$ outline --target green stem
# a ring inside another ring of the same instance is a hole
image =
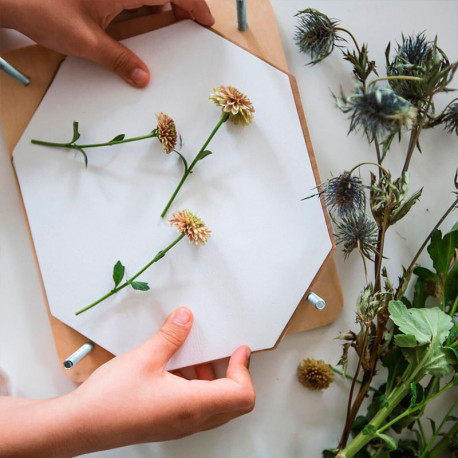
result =
[[[334,372],[352,381],[354,380],[354,377],[351,376],[347,374],[345,374],[341,371],[331,365],[330,366],[333,371]],[[379,391],[371,386],[370,385],[368,389],[374,392],[378,392]],[[361,384],[363,383],[359,380],[356,380],[356,383]]]
[[[423,448],[426,444],[426,436],[420,418],[419,419],[418,417],[417,422],[419,428],[420,434],[421,440],[422,438]]]
[[[83,148],[87,148],[109,146],[131,142],[150,138],[157,137],[157,132],[153,132],[147,135],[134,137],[117,141],[112,141],[101,143],[90,144],[84,145],[80,145],[73,143],[58,143],[38,140],[32,139],[30,143],[41,145],[56,147],[62,147],[74,149]]]
[[[383,171],[388,181],[391,183],[391,179],[390,178],[391,176],[388,170],[386,169],[378,163],[373,162],[369,161],[364,161],[366,162],[362,162],[354,166],[348,173],[351,175],[353,171],[354,171],[358,168],[364,165],[373,165],[379,168],[379,170]]]
[[[159,251],[155,257],[144,267],[132,277],[120,286],[116,287],[108,293],[96,301],[84,308],[76,312],[75,315],[79,315],[90,309],[118,292],[124,288],[129,285],[139,276],[146,270],[154,263],[163,258],[165,254],[179,242],[185,235],[185,233],[181,233],[180,236],[163,250]]]
[[[450,316],[453,318],[458,306],[458,295],[455,300],[451,310],[450,312]]]
[[[210,142],[222,124],[227,121],[229,117],[229,113],[223,113],[223,114],[217,124],[196,156],[193,161],[184,173],[178,185],[167,204],[161,215],[162,219],[166,214],[185,181],[192,171],[197,162],[201,159],[199,156],[203,153]]]
[[[455,439],[458,433],[458,421],[456,421],[453,427],[444,436],[431,450],[429,454],[429,458],[434,458],[440,454],[450,443],[452,441]]]
[[[335,27],[334,30],[338,30],[346,33],[351,37],[354,43],[359,54],[361,54],[361,51],[355,38],[352,33],[348,30],[344,28],[339,27]]]
[[[430,440],[425,446],[421,455],[420,458],[424,458],[426,456],[429,449],[432,445],[436,439],[446,422],[448,417],[450,414],[454,409],[458,403],[458,401],[455,401],[445,415],[443,419],[438,427],[432,436]]]
[[[419,77],[405,76],[400,75],[402,76],[394,76],[380,77],[373,80],[369,83],[368,87],[370,87],[374,84],[379,81],[386,80],[407,80],[418,81],[422,81],[423,79]]]

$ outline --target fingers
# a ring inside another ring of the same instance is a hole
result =
[[[148,352],[152,362],[163,368],[185,341],[189,334],[193,323],[193,318],[191,310],[185,307],[180,307],[173,312],[167,319],[159,331],[144,344]]]
[[[205,364],[196,365],[195,368],[196,375],[199,380],[205,380],[210,381],[215,380],[216,376],[213,368],[211,364],[207,363],[203,363]]]
[[[141,88],[146,86],[150,79],[150,73],[145,63],[133,52],[118,42],[107,35],[102,29],[95,31],[96,37],[96,46],[88,49],[87,54],[82,56],[94,61],[103,65],[118,75],[132,86]]]
[[[205,26],[212,26],[215,22],[213,17],[207,4],[204,0],[172,0],[172,7],[175,15],[177,19],[191,18],[195,19],[199,23]]]
[[[233,380],[239,384],[243,386],[248,385],[252,386],[252,382],[250,374],[248,368],[249,360],[251,353],[250,347],[245,346],[241,346],[234,352],[229,361],[229,364],[227,370],[227,378]]]

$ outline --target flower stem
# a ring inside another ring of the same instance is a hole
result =
[[[376,82],[384,80],[403,80],[422,81],[423,79],[424,78],[408,76],[404,76],[400,75],[401,76],[392,76],[380,77],[373,80],[369,83],[368,87],[370,87],[376,83]]]
[[[121,140],[119,141],[112,141],[101,143],[88,144],[84,145],[80,145],[73,143],[58,143],[38,140],[32,139],[31,143],[40,145],[56,147],[61,147],[74,149],[83,148],[88,148],[108,146],[131,142],[150,138],[157,137],[157,132],[153,131],[152,133],[142,136],[139,136]]]
[[[333,371],[334,372],[352,381],[355,380],[354,377],[351,376],[347,374],[342,373],[344,372],[336,368],[331,365],[330,366]],[[371,386],[368,389],[374,392],[378,392],[379,391]],[[359,380],[356,380],[356,383],[360,384],[363,383]]]
[[[351,175],[353,171],[354,171],[358,168],[364,165],[373,165],[377,167],[384,172],[385,175],[390,182],[390,176],[391,176],[388,170],[386,169],[378,163],[367,161],[363,162],[362,162],[354,166],[348,173]]]
[[[165,254],[179,242],[185,235],[185,233],[181,233],[180,236],[163,250],[159,251],[153,259],[144,267],[132,277],[121,285],[115,288],[105,295],[96,301],[84,308],[76,312],[75,315],[79,315],[90,309],[118,292],[127,286],[132,284],[132,282],[146,270],[154,263],[163,258]]]
[[[201,158],[200,156],[205,150],[208,145],[218,130],[224,122],[226,122],[229,117],[229,113],[223,113],[223,114],[208,138],[192,162],[189,166],[185,171],[178,185],[167,204],[162,213],[161,216],[163,219],[167,212],[181,188],[185,181],[192,171],[194,167]]]
[[[445,433],[443,437],[431,450],[429,454],[429,458],[434,458],[440,454],[456,437],[458,433],[458,421],[456,421],[454,425],[455,426],[452,426],[448,433]]]
[[[348,30],[344,28],[339,27],[335,27],[334,30],[336,30],[344,32],[348,34],[352,39],[354,43],[359,54],[361,54],[361,51],[359,46],[353,34]]]

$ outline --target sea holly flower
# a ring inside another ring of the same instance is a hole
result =
[[[172,249],[177,244],[186,236],[190,242],[197,244],[205,245],[211,235],[211,230],[206,226],[204,222],[193,213],[188,210],[176,211],[168,222],[171,226],[177,228],[180,234],[175,240],[164,249],[159,251],[154,258],[132,277],[121,284],[125,274],[125,266],[118,260],[113,269],[113,274],[114,288],[101,298],[91,304],[76,312],[75,315],[79,315],[92,308],[118,292],[128,286],[130,286],[135,290],[142,291],[146,291],[150,289],[148,283],[137,281],[137,278],[152,265],[164,257],[168,251]]]
[[[216,105],[222,107],[222,113],[229,113],[229,120],[236,124],[240,123],[243,125],[247,126],[252,122],[255,110],[249,98],[237,89],[232,86],[220,86],[214,89],[212,94],[210,95],[209,99],[214,101]]]
[[[298,12],[295,16],[298,17],[298,23],[296,27],[295,40],[301,52],[309,54],[312,60],[309,64],[313,65],[320,62],[332,53],[337,41],[342,40],[337,34],[337,27],[338,21],[329,17],[315,9],[309,8]]]
[[[444,129],[452,134],[453,130],[458,136],[458,102],[455,103],[451,104],[450,104],[446,110],[443,119],[444,125]]]
[[[174,150],[177,142],[177,135],[175,123],[171,117],[163,113],[157,113],[157,127],[146,135],[128,138],[125,138],[125,134],[117,134],[114,138],[107,142],[87,144],[76,144],[77,140],[81,137],[79,130],[79,122],[73,121],[73,136],[71,141],[67,143],[57,143],[33,139],[32,138],[31,143],[41,145],[55,147],[61,147],[79,151],[84,158],[86,168],[88,164],[88,158],[85,150],[88,148],[110,146],[152,138],[158,138],[162,145],[165,153],[169,153]],[[180,153],[177,152],[181,157]]]
[[[348,172],[345,172],[337,177],[334,177],[323,183],[318,186],[318,193],[312,195],[302,200],[306,200],[317,195],[323,195],[326,206],[330,212],[335,212],[340,216],[344,216],[345,214],[354,212],[360,208],[364,208],[365,204],[365,199],[364,186],[361,179]]]
[[[237,89],[232,86],[220,86],[214,90],[209,99],[214,101],[216,105],[222,108],[222,113],[218,122],[208,138],[189,166],[183,156],[180,155],[184,165],[184,172],[182,177],[176,188],[163,211],[160,217],[164,217],[187,178],[192,172],[196,163],[213,153],[206,149],[212,139],[223,123],[229,120],[235,124],[241,123],[242,125],[247,126],[252,122],[255,110],[249,98]]]
[[[161,113],[156,113],[157,121],[157,126],[158,138],[162,145],[165,153],[169,154],[170,152],[174,150],[177,142],[177,135],[175,123],[171,117],[164,113],[160,112]]]
[[[345,113],[350,113],[350,127],[349,132],[363,129],[369,141],[373,141],[376,138],[382,138],[389,134],[398,132],[402,129],[411,129],[417,117],[417,109],[410,102],[399,96],[390,88],[379,88],[371,85],[365,90],[361,84],[357,84],[352,95],[346,96],[342,90],[340,98],[335,97],[337,107]]]

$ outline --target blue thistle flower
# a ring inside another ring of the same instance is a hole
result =
[[[330,212],[335,212],[341,217],[348,213],[355,212],[357,209],[365,207],[365,196],[363,183],[359,177],[352,176],[349,172],[345,172],[337,177],[334,177],[323,183],[318,186],[319,192],[302,200],[308,199],[317,195],[323,195],[326,206]]]
[[[417,117],[417,110],[410,102],[399,96],[390,88],[379,88],[371,86],[365,89],[361,84],[357,84],[354,93],[348,97],[341,91],[341,99],[334,96],[338,108],[345,113],[351,113],[349,132],[363,130],[370,142],[377,138],[384,138],[387,134],[391,134],[399,131],[403,128],[409,130]]]
[[[457,135],[458,135],[458,102],[456,102],[448,106],[447,110],[445,112],[443,119],[442,119],[444,123],[444,129],[448,132],[452,133],[454,130]]]
[[[354,249],[358,249],[360,251],[361,255],[369,259],[372,259],[372,255],[377,253],[377,229],[375,223],[368,218],[364,211],[361,210],[354,213],[349,213],[343,216],[340,221],[333,220],[339,230],[339,232],[335,235],[337,244],[343,244],[343,251],[346,259]]]
[[[309,64],[313,65],[320,62],[332,53],[336,42],[342,39],[336,35],[336,30],[337,20],[330,19],[328,16],[312,8],[309,8],[298,12],[295,16],[298,16],[298,23],[296,27],[295,40],[300,49],[300,51],[311,56],[312,60]]]

